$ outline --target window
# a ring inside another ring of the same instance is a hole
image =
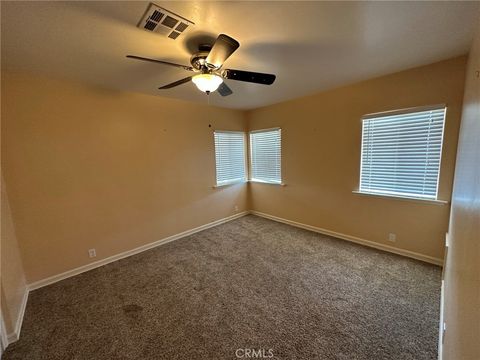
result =
[[[270,129],[266,130],[254,131],[250,133],[250,149],[251,171],[251,180],[254,181],[281,184],[281,129]]]
[[[362,121],[362,152],[361,159],[360,192],[429,199],[437,199],[439,177],[445,117],[446,107],[434,107],[365,116]]]
[[[224,185],[236,182],[246,181],[245,168],[245,136],[244,132],[214,131],[215,147],[216,171],[216,182],[217,186]]]

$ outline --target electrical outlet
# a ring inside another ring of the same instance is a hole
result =
[[[89,249],[88,252],[90,258],[96,257],[96,250],[94,249]]]
[[[394,233],[389,233],[388,237],[388,241],[393,242],[397,241],[396,240],[396,234]]]
[[[238,206],[236,205],[235,204],[234,209],[237,213],[238,209]]]

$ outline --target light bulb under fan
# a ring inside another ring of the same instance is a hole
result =
[[[208,94],[217,90],[219,86],[223,83],[223,79],[221,76],[214,74],[210,74],[204,73],[206,74],[200,74],[192,76],[192,81],[200,91],[204,92]]]

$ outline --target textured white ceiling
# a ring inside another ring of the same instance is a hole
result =
[[[206,2],[155,2],[160,5],[193,21],[196,25],[176,41],[140,29],[135,27],[149,4],[141,1],[69,2],[1,2],[2,68],[9,70],[22,70],[92,83],[111,88],[202,102],[206,102],[206,96],[189,83],[170,90],[158,90],[158,86],[189,76],[187,71],[151,63],[144,63],[125,58],[126,53],[167,60],[187,65],[194,48],[198,43],[224,32],[238,40],[241,46],[224,65],[228,68],[274,73],[278,76],[276,82],[270,86],[227,81],[235,94],[224,98],[215,93],[210,96],[210,104],[232,108],[249,109],[263,106],[338,86],[464,54],[468,51],[476,22],[479,21],[479,2]]]

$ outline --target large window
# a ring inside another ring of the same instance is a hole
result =
[[[422,108],[367,116],[363,117],[361,168],[359,192],[389,195],[394,196],[430,199],[437,199],[437,198],[446,107],[438,107]]]
[[[245,162],[245,136],[244,132],[214,131],[215,147],[216,171],[216,182],[217,186],[238,182],[246,181]]]
[[[250,132],[250,142],[251,180],[254,181],[278,184],[282,183],[281,174],[281,129],[274,129],[262,130]]]

